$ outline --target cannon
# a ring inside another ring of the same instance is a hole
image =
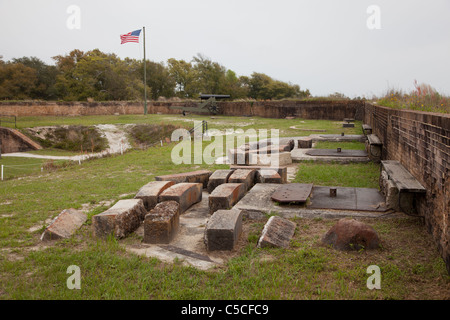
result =
[[[201,102],[196,105],[191,106],[187,105],[182,107],[180,106],[173,106],[169,108],[174,109],[179,109],[183,110],[183,114],[186,112],[194,112],[205,113],[218,114],[220,110],[216,100],[225,99],[231,98],[230,95],[207,94],[201,94],[200,96]]]

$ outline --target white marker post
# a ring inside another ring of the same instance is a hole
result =
[[[1,181],[3,181],[4,166],[2,163],[1,168]]]

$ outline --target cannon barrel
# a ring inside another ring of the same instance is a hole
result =
[[[201,100],[204,100],[212,98],[219,99],[225,99],[230,98],[230,95],[224,95],[208,94],[201,94],[200,97]]]

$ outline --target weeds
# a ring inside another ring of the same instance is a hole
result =
[[[444,113],[450,113],[450,97],[445,96],[438,93],[437,90],[428,84],[421,83],[420,85],[415,79],[414,82],[414,89],[408,93],[406,93],[401,90],[393,89],[389,89],[384,96],[377,101],[380,105],[398,109],[405,109],[422,111]]]

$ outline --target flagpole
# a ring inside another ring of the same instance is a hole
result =
[[[146,79],[146,59],[145,40],[145,27],[143,27],[143,41],[144,61],[143,65],[144,63],[144,115],[148,114],[147,113],[147,91],[146,86],[147,88]]]

